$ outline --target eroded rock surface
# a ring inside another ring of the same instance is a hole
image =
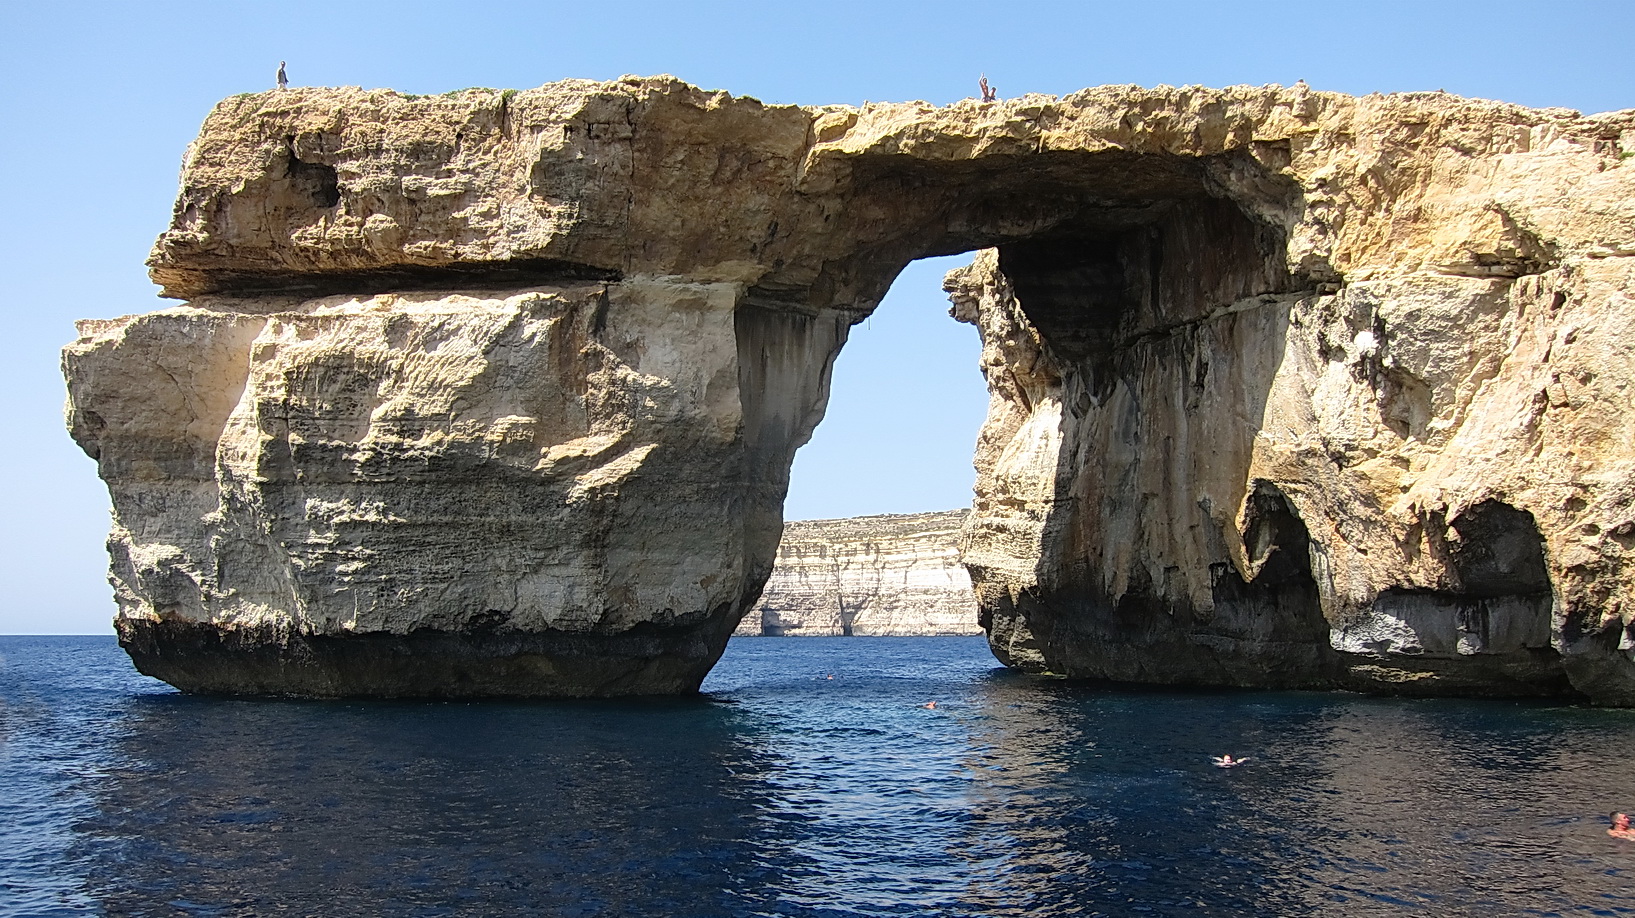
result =
[[[982,328],[992,403],[978,451],[978,500],[965,547],[996,655],[1020,667],[1121,680],[1240,685],[1339,686],[1409,692],[1552,694],[1579,691],[1628,703],[1603,677],[1627,664],[1626,624],[1609,610],[1628,610],[1625,556],[1607,543],[1629,516],[1629,461],[1594,445],[1629,423],[1612,415],[1622,382],[1579,401],[1594,421],[1549,398],[1561,377],[1591,385],[1609,367],[1632,368],[1617,338],[1629,304],[1613,291],[1573,289],[1583,278],[1505,280],[1435,277],[1348,284],[1333,294],[1263,294],[1154,331],[1126,313],[1127,348],[1076,359],[1062,355],[1029,319],[1027,293],[1003,274],[1003,255],[986,254],[948,279],[960,315]],[[1596,293],[1617,305],[1596,317]]]
[[[599,694],[688,691],[700,681],[771,570],[790,459],[823,413],[833,356],[908,260],[992,248],[950,282],[960,315],[982,328],[993,407],[976,454],[981,478],[967,555],[996,654],[1013,665],[1082,676],[1219,685],[1331,685],[1423,692],[1582,693],[1601,703],[1635,704],[1635,455],[1629,448],[1635,290],[1635,112],[1590,116],[1429,94],[1353,97],[1294,88],[1101,87],[1063,98],[801,109],[702,91],[666,77],[420,97],[352,89],[287,90],[221,102],[188,152],[175,217],[150,259],[155,280],[188,304],[137,318],[87,322],[65,353],[71,429],[110,485],[116,520],[110,541],[120,634],[141,668],[187,689],[325,694]]]
[[[786,522],[771,574],[759,600],[734,633],[741,636],[933,636],[982,634],[970,577],[959,557],[960,536],[968,510]]]

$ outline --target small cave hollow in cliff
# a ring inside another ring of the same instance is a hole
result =
[[[1271,482],[1258,480],[1245,500],[1241,535],[1251,574],[1246,580],[1228,561],[1211,564],[1211,589],[1214,608],[1202,628],[1271,646],[1309,648],[1306,652],[1280,655],[1287,663],[1280,676],[1289,683],[1318,682],[1325,666],[1328,626],[1321,611],[1316,581],[1312,574],[1311,537],[1307,526],[1281,489]]]
[[[1541,538],[1532,514],[1495,499],[1489,499],[1473,505],[1451,521],[1448,534],[1456,537],[1441,542],[1457,580],[1459,592],[1475,598],[1489,598],[1508,595],[1535,596],[1550,593],[1551,586]]]
[[[287,179],[300,196],[308,198],[316,209],[327,210],[336,206],[341,200],[338,172],[334,167],[322,163],[310,162],[300,159],[292,149],[288,154]]]
[[[1572,680],[1553,637],[1556,602],[1540,535],[1532,514],[1491,498],[1466,509],[1440,530],[1441,517],[1430,513],[1428,546],[1447,571],[1447,581],[1432,588],[1392,588],[1381,591],[1362,620],[1335,631],[1335,645],[1342,668],[1373,659],[1420,680],[1418,673],[1434,673],[1442,691],[1480,691],[1484,693],[1581,697],[1585,694]],[[1564,629],[1568,641],[1579,637],[1570,619]]]

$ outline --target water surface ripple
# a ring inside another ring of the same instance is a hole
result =
[[[1635,915],[1635,845],[1605,836],[1606,811],[1635,806],[1628,750],[1635,747],[1635,712],[1513,702],[1380,699],[1341,694],[1144,692],[1046,682],[999,670],[979,639],[735,639],[700,699],[556,703],[309,702],[191,698],[136,674],[110,637],[0,638],[0,915],[756,916]],[[1216,769],[1209,757],[1226,752],[1252,757],[1241,769]]]

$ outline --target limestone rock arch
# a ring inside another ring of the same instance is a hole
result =
[[[120,637],[140,668],[189,690],[342,695],[599,695],[694,691],[768,576],[792,455],[822,417],[833,358],[905,264],[924,255],[979,252],[947,281],[956,316],[981,329],[992,407],[977,447],[979,481],[965,552],[996,654],[1011,665],[1084,677],[1201,684],[1343,686],[1389,691],[1586,695],[1604,704],[1635,702],[1631,421],[1631,255],[1635,248],[1635,115],[1542,111],[1436,94],[1354,97],[1278,87],[1103,87],[1060,98],[799,108],[702,91],[668,77],[417,97],[353,89],[301,89],[224,100],[190,148],[172,225],[153,249],[151,276],[184,305],[140,316],[87,322],[64,354],[71,430],[109,485],[116,517],[110,544]]]

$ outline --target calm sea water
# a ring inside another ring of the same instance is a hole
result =
[[[1139,692],[1042,682],[999,670],[980,639],[735,639],[700,699],[573,703],[329,703],[187,697],[135,673],[110,637],[0,637],[0,913],[8,915],[636,916],[1635,915],[1635,845],[1605,836],[1607,810],[1635,807],[1635,712],[1507,702],[1379,699],[1340,694]],[[1212,768],[1210,756],[1228,752],[1253,758],[1239,769]]]

